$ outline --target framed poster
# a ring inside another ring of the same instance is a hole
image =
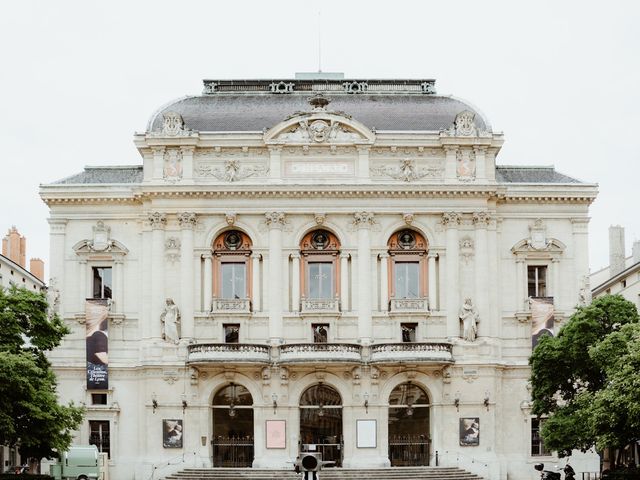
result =
[[[163,419],[163,448],[183,448],[183,419]]]
[[[286,448],[286,420],[266,420],[266,449],[282,449]]]
[[[357,448],[377,448],[377,424],[376,420],[357,420],[356,437],[357,435]]]
[[[460,418],[459,429],[459,438],[461,446],[475,446],[479,445],[479,417],[472,417],[468,418]]]

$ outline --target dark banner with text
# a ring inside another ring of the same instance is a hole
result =
[[[87,372],[87,389],[108,389],[108,323],[109,307],[107,299],[87,299],[85,307],[86,329],[86,350]]]

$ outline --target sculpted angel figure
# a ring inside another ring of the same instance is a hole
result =
[[[475,307],[473,306],[471,298],[467,297],[459,311],[459,318],[462,322],[463,328],[463,337],[465,340],[473,342],[476,338],[478,329],[479,315]]]
[[[161,321],[163,325],[163,340],[177,344],[178,344],[180,339],[178,328],[180,321],[180,313],[172,298],[167,298],[165,302],[166,304],[164,310],[161,315]]]

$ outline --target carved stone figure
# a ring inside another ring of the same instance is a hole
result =
[[[182,151],[178,149],[167,149],[164,154],[164,161],[163,178],[168,181],[179,181],[182,177]]]
[[[433,178],[438,177],[442,174],[442,169],[437,167],[417,168],[414,160],[405,158],[399,161],[399,166],[393,166],[371,167],[370,171],[375,174],[380,175],[387,176],[391,178],[407,182],[415,181],[427,177]]]
[[[590,304],[592,300],[592,297],[589,277],[584,275],[581,279],[581,287],[579,291],[579,300],[578,302],[579,306],[586,306]]]
[[[267,174],[269,170],[267,166],[260,165],[248,166],[242,166],[239,160],[235,159],[230,159],[225,161],[224,167],[220,168],[215,168],[211,165],[203,164],[199,164],[196,171],[199,176],[211,176],[223,181],[230,182],[238,181],[253,176],[263,176]]]
[[[172,298],[167,298],[165,302],[165,308],[161,315],[160,319],[163,325],[163,331],[162,338],[166,341],[178,344],[180,339],[179,331],[178,327],[180,322],[180,313]]]
[[[459,318],[462,322],[463,328],[463,338],[468,341],[473,342],[477,336],[479,319],[479,315],[475,307],[473,306],[471,298],[467,297],[459,311]]]
[[[50,279],[49,286],[47,292],[48,311],[48,315],[51,317],[59,312],[60,292],[57,286],[57,278],[53,277]]]

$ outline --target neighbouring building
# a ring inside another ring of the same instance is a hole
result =
[[[555,331],[572,313],[588,283],[588,210],[598,188],[546,167],[495,165],[504,138],[477,109],[457,98],[436,94],[434,80],[348,80],[339,75],[316,74],[281,80],[205,80],[203,94],[175,100],[152,115],[145,132],[133,136],[143,164],[132,166],[88,167],[81,173],[41,187],[41,196],[50,209],[51,271],[60,300],[57,310],[73,331],[50,356],[59,380],[61,398],[87,404],[87,417],[75,440],[94,443],[110,456],[110,471],[119,479],[144,478],[188,465],[288,468],[300,449],[319,452],[339,466],[458,465],[490,479],[535,478],[534,462],[555,460],[539,439],[540,421],[531,416],[528,359],[537,334]],[[572,460],[577,472],[598,470],[597,456],[587,455]]]
[[[14,285],[35,292],[45,292],[47,288],[44,282],[44,261],[34,257],[30,261],[30,268],[26,269],[26,238],[20,234],[15,226],[12,226],[2,241],[2,253],[0,257],[0,286],[7,289]],[[22,463],[17,449],[4,446],[0,446],[0,472],[4,472],[7,467],[19,465]]]
[[[624,230],[623,226],[610,226],[609,233],[610,265],[591,274],[590,280],[594,299],[607,294],[620,294],[627,300],[634,303],[640,311],[640,241],[634,241],[631,256],[626,256]]]

